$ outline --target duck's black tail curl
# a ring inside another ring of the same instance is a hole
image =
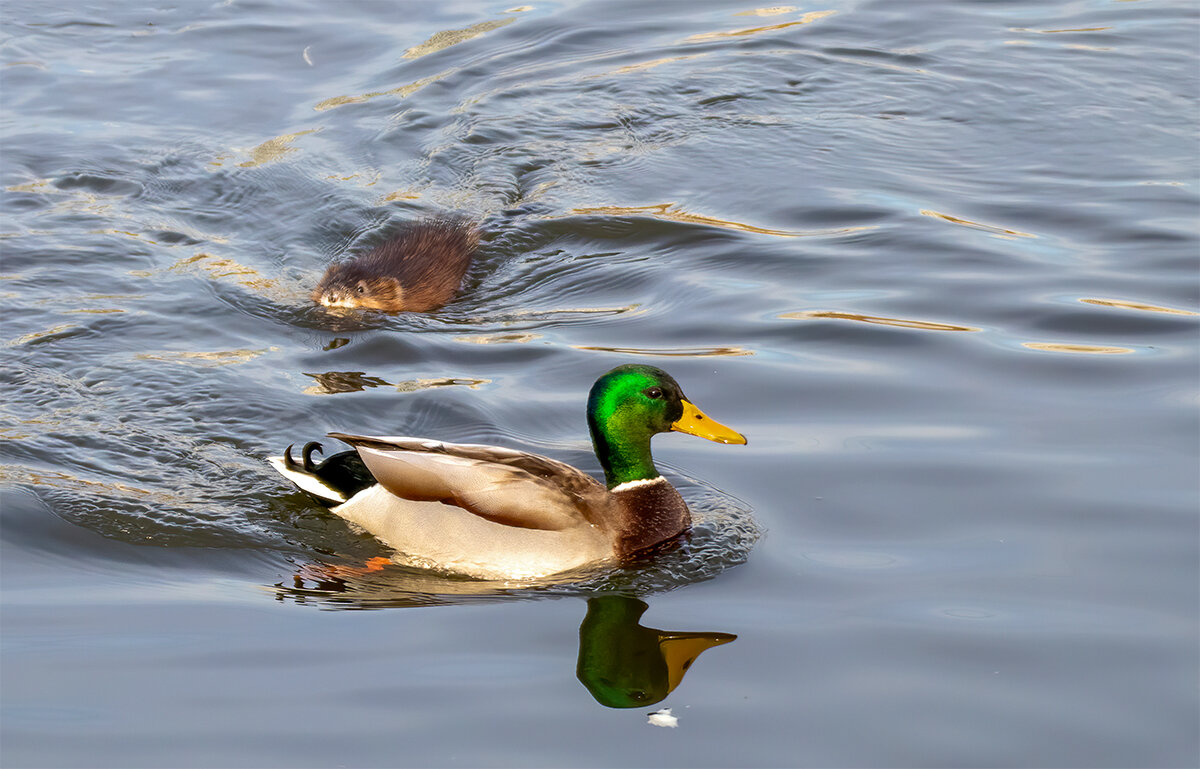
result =
[[[294,445],[289,445],[283,454],[284,465],[291,471],[307,474],[317,479],[325,486],[339,493],[347,500],[359,492],[375,484],[375,480],[355,450],[344,451],[330,456],[318,464],[313,461],[312,456],[314,452],[323,453],[322,444],[314,441],[306,443],[301,450],[301,459],[299,463],[291,454]],[[339,502],[308,493],[314,500],[328,507],[336,506]]]

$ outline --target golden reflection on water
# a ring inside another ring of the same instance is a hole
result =
[[[697,54],[690,55],[667,57],[660,58],[624,66],[618,68],[601,74],[588,76],[588,79],[592,79],[650,69],[668,63],[705,57],[709,54]]]
[[[733,356],[750,356],[755,352],[739,347],[707,347],[685,348],[644,348],[572,345],[574,349],[636,355],[678,357],[710,357]]]
[[[139,360],[166,362],[200,366],[208,368],[247,362],[270,352],[276,352],[280,348],[272,346],[264,349],[245,349],[203,352],[193,351],[172,351],[156,353],[142,353],[135,356]]]
[[[302,136],[314,133],[321,129],[310,129],[273,138],[257,146],[250,150],[250,160],[238,164],[239,167],[257,167],[276,160],[285,155],[295,151],[290,145],[294,140]]]
[[[1026,342],[1021,345],[1030,349],[1041,351],[1056,352],[1102,354],[1120,354],[1136,352],[1132,349],[1123,347],[1074,344],[1048,343]]]
[[[463,335],[452,337],[453,341],[472,344],[498,344],[525,343],[542,338],[542,334],[534,334],[530,333],[518,334],[512,334],[478,335]]]
[[[304,389],[303,393],[309,395],[328,395],[362,391],[368,388],[383,387],[392,387],[401,392],[411,392],[445,386],[465,386],[471,389],[477,389],[480,385],[492,383],[490,379],[458,378],[437,378],[405,380],[393,384],[379,377],[367,375],[363,372],[345,372],[334,371],[321,373],[304,372],[304,375],[314,379],[317,383]]]
[[[54,187],[49,179],[40,179],[25,183],[6,187],[4,191],[14,192],[47,193],[62,192]]]
[[[495,29],[503,27],[514,22],[515,18],[504,19],[482,22],[460,30],[449,30],[437,32],[426,41],[409,49],[403,54],[403,58],[414,59],[440,51],[455,45],[475,38]]]
[[[182,271],[193,269],[206,274],[213,280],[218,281],[230,280],[240,285],[253,290],[260,295],[272,297],[283,302],[290,301],[300,295],[294,290],[290,290],[278,279],[265,277],[255,269],[241,264],[234,260],[203,252],[179,260],[169,267],[169,271]]]
[[[332,97],[317,103],[314,107],[314,111],[324,111],[349,104],[361,103],[382,96],[396,96],[404,98],[426,86],[443,78],[450,74],[454,70],[447,70],[396,88],[385,91],[378,91],[357,95]]]
[[[111,199],[127,197],[129,193],[125,191],[94,192],[82,187],[59,188],[53,179],[39,179],[3,188],[10,192],[23,192],[50,195],[60,197],[42,215],[64,212],[77,212],[93,214],[106,221],[135,221],[112,204]],[[113,228],[102,228],[94,230],[88,230],[89,234],[117,234],[161,245],[175,245],[158,243],[132,231]],[[202,238],[189,231],[179,229],[178,223],[154,227],[140,219],[135,222],[138,228],[167,230],[173,228],[198,240]],[[27,229],[20,232],[0,233],[0,238],[52,235],[52,230]],[[215,236],[211,240],[222,240]]]
[[[799,20],[760,27],[728,31],[697,34],[684,39],[683,43],[700,42],[735,37],[747,36],[776,31],[800,25],[808,24],[823,18],[836,14],[837,10],[824,10],[805,13]]]
[[[415,201],[420,199],[420,194],[409,190],[397,190],[383,196],[380,200],[380,205],[398,200],[411,200]]]
[[[735,16],[764,16],[781,15],[779,14],[794,12],[799,9],[795,6],[776,6],[774,7],[768,7],[744,11],[733,14]]]
[[[116,210],[109,199],[123,196],[119,193],[97,194],[79,188],[71,189],[60,189],[51,183],[37,191],[46,194],[66,196],[64,200],[58,201],[44,213],[71,212],[89,213],[103,219],[129,219]],[[31,230],[14,234],[14,236],[52,234],[50,230]],[[111,232],[107,230],[98,230],[92,232],[103,233]]]
[[[8,346],[13,347],[27,344],[75,330],[82,331],[83,327],[69,323],[57,325],[42,331],[29,333],[8,342]]]
[[[373,186],[378,182],[381,177],[381,171],[375,170],[372,174],[360,173],[358,172],[347,175],[339,175],[335,174],[327,175],[325,178],[329,180],[346,182],[355,181],[365,177],[370,181],[361,182],[361,186],[366,187]]]
[[[641,206],[606,206],[575,208],[570,210],[571,215],[591,215],[598,214],[612,216],[636,216],[643,215],[663,220],[706,225],[747,232],[785,237],[801,237],[839,234],[876,229],[874,225],[801,232],[770,229],[748,224],[691,213],[676,208],[674,203],[666,203]]]
[[[817,318],[840,319],[924,330],[976,332],[982,329],[974,327],[907,319],[902,319],[834,311],[801,311],[781,314],[778,318],[787,319],[802,319]]]
[[[121,482],[104,482],[89,480],[62,472],[8,465],[0,467],[0,482],[13,484],[41,486],[60,490],[73,491],[85,496],[121,496],[132,497],[161,505],[183,505],[193,501],[184,495],[132,486]]]
[[[1200,315],[1200,313],[1188,310],[1176,309],[1142,303],[1120,300],[1088,298],[1079,298],[1080,302],[1084,303],[1143,311],[1192,316]]]
[[[457,386],[466,387],[470,389],[477,389],[482,385],[489,384],[493,381],[489,379],[457,377],[459,378],[437,378],[406,380],[395,383],[392,387],[401,392],[411,392],[438,387]]]
[[[192,267],[206,273],[215,280],[233,277],[239,284],[250,286],[273,284],[273,280],[261,276],[257,270],[243,265],[233,260],[202,252],[177,261],[168,269],[172,271],[181,271],[185,268]]]
[[[118,235],[154,245],[172,245],[170,244],[164,244],[138,233],[125,230],[113,229],[99,229],[88,231],[88,234]]]
[[[1029,238],[1036,238],[1036,235],[992,225],[981,223],[926,209],[922,209],[918,212],[923,215],[938,218],[953,223],[995,234],[1001,237],[1010,236]]]
[[[1010,31],[1017,32],[1025,32],[1041,34],[1075,33],[1084,32],[1091,32],[1104,31],[1114,29],[1110,27],[1077,28],[1065,29],[1060,29],[1040,30],[1028,28],[1015,28],[1009,27]]]
[[[499,320],[508,323],[522,322],[530,319],[537,320],[554,320],[571,319],[575,316],[587,317],[593,315],[620,315],[630,313],[634,315],[640,315],[645,312],[638,303],[620,307],[574,308],[517,310],[507,314]],[[489,317],[476,317],[474,321],[483,322],[496,319]]]
[[[79,300],[91,302],[94,301],[114,301],[123,300],[128,301],[145,299],[147,294],[86,294],[78,297]]]

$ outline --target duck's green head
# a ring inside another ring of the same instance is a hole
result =
[[[650,438],[657,433],[679,431],[722,443],[746,444],[744,436],[708,417],[686,398],[677,382],[666,372],[652,366],[629,364],[612,369],[597,380],[589,394],[587,415],[594,448],[604,469],[609,489],[629,481],[659,478],[650,455]]]

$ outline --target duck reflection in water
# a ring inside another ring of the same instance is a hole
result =
[[[635,598],[619,595],[606,595],[589,598],[587,613],[581,625],[577,677],[599,703],[612,708],[644,707],[661,701],[676,688],[699,655],[707,649],[734,641],[737,635],[719,632],[676,632],[644,627],[638,622],[649,605]]]
[[[645,707],[661,701],[674,691],[700,654],[713,647],[734,641],[738,636],[729,633],[669,631],[646,627],[639,623],[649,604],[627,595],[605,594],[587,599],[587,612],[580,626],[576,677],[600,704],[614,708]],[[277,599],[326,608],[367,609],[427,606],[493,599],[501,595],[512,595],[515,591],[488,589],[489,583],[470,580],[437,580],[429,575],[407,574],[402,591],[397,583],[383,579],[394,567],[387,558],[373,558],[363,567],[311,565],[301,569],[290,588],[279,582],[274,586]]]

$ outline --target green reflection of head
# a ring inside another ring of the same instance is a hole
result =
[[[640,600],[620,595],[606,595],[589,599],[587,614],[580,628],[580,646],[577,670],[578,678],[600,704],[615,708],[643,707],[659,702],[674,690],[697,657],[706,649],[733,641],[736,635],[713,632],[669,632],[641,626],[638,621],[649,606]]]

